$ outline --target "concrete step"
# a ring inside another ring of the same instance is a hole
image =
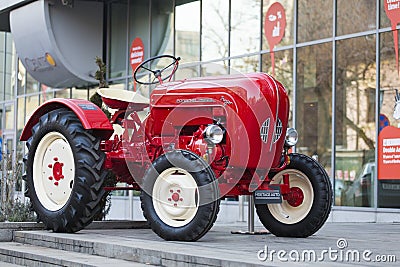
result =
[[[164,266],[180,266],[201,267],[210,266],[251,267],[265,265],[260,262],[253,251],[239,253],[223,246],[203,247],[196,245],[199,242],[178,242],[172,241],[168,242],[155,237],[151,230],[144,229],[140,230],[133,230],[133,234],[125,230],[119,230],[83,230],[75,234],[54,233],[49,231],[16,231],[14,234],[14,242],[21,244],[27,244],[43,248],[50,249],[56,253],[62,251],[67,251],[77,253],[80,255],[89,255],[107,258],[107,262],[116,259],[149,265]],[[279,263],[269,263],[269,266],[282,266],[285,264]]]
[[[132,266],[136,267],[151,266],[149,265],[122,260],[107,258],[100,256],[68,251],[39,246],[25,244],[13,242],[0,242],[0,266],[5,266],[9,267],[16,266],[30,266],[34,267],[38,266],[42,267],[51,266],[63,266],[86,267],[98,266],[101,267],[114,267],[112,266],[125,267]]]

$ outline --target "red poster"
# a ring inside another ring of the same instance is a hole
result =
[[[131,45],[130,52],[130,64],[132,68],[132,71],[136,71],[135,70],[140,63],[143,62],[144,56],[144,46],[142,41],[141,38],[138,37],[134,39]]]
[[[400,129],[392,126],[388,126],[383,128],[379,135],[378,154],[378,178],[382,180],[387,179],[400,179]]]
[[[272,69],[272,75],[275,75],[275,70],[274,47],[279,44],[284,36],[286,25],[286,16],[284,7],[278,2],[274,2],[268,9],[265,16],[264,29],[264,33],[268,42],[270,50]]]

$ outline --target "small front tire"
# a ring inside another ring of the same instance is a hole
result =
[[[286,174],[289,176],[290,189],[292,194],[292,198],[283,199],[281,204],[260,204],[256,205],[256,211],[262,224],[274,235],[282,237],[307,237],[315,233],[323,226],[329,215],[333,199],[331,182],[326,172],[320,165],[320,164],[309,157],[301,154],[290,154],[290,164],[282,171],[273,175],[271,184],[279,184],[283,183],[283,175]]]
[[[149,223],[153,231],[165,240],[188,241],[195,241],[199,239],[209,231],[216,220],[219,209],[219,188],[213,172],[207,164],[198,156],[190,151],[180,150],[176,150],[165,154],[156,159],[153,164],[147,171],[144,177],[141,198],[143,214]]]

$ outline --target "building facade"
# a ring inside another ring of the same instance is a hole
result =
[[[108,67],[106,77],[110,87],[134,90],[130,60],[133,39],[141,38],[145,58],[161,54],[172,54],[182,58],[180,67],[174,79],[259,71],[271,73],[288,89],[291,100],[290,124],[299,131],[299,141],[296,150],[314,157],[327,169],[335,188],[335,206],[337,210],[378,212],[383,210],[396,213],[400,205],[400,96],[396,89],[400,89],[398,26],[400,19],[399,1],[373,0],[331,0],[327,1],[309,0],[298,1],[288,0],[120,0],[88,1],[72,0],[46,1],[22,1],[12,0],[0,4],[0,78],[0,98],[3,153],[12,153],[16,161],[25,153],[24,143],[17,141],[25,123],[34,110],[46,100],[57,97],[89,99],[96,89],[93,74],[95,70],[94,57],[101,56]],[[140,91],[147,95],[152,88],[141,87]]]

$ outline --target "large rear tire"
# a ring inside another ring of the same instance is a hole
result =
[[[282,237],[307,237],[318,231],[323,225],[327,219],[331,209],[333,197],[332,194],[332,187],[328,175],[321,165],[309,157],[301,154],[290,154],[290,164],[282,171],[273,175],[271,184],[279,184],[283,183],[283,175],[288,173],[291,190],[293,194],[291,198],[284,199],[282,203],[278,204],[260,204],[256,205],[256,211],[262,224],[274,235]]]
[[[29,150],[26,162],[27,169],[25,177],[27,188],[25,195],[30,198],[34,210],[47,229],[57,232],[77,232],[92,222],[94,215],[101,210],[100,200],[105,193],[102,186],[107,172],[101,171],[106,156],[100,149],[100,138],[94,136],[92,131],[84,129],[80,121],[73,112],[65,108],[61,108],[50,112],[42,116],[39,121],[32,129],[32,135],[26,143]]]
[[[141,198],[143,214],[148,221],[153,231],[165,240],[188,241],[196,241],[206,234],[211,228],[217,217],[220,202],[219,197],[219,188],[213,172],[207,164],[198,156],[190,151],[176,150],[165,154],[156,159],[153,164],[146,172],[143,182]]]

